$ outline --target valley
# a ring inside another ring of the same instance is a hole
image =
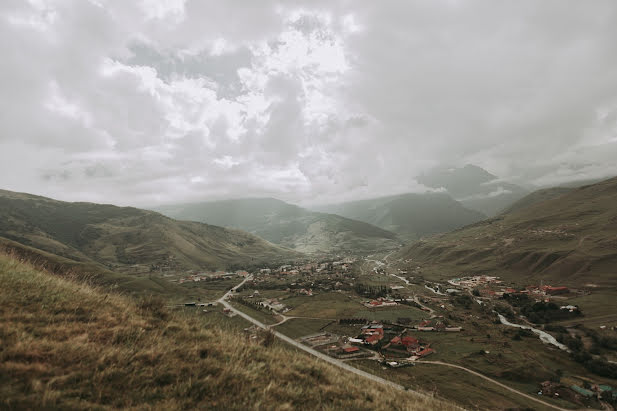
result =
[[[171,312],[241,333],[247,341],[279,340],[282,347],[312,356],[358,378],[367,379],[394,390],[413,392],[421,398],[436,398],[472,409],[601,409],[612,406],[617,385],[617,292],[614,288],[612,226],[617,180],[611,179],[586,187],[532,194],[500,216],[475,223],[446,234],[439,234],[404,246],[397,242],[375,247],[371,253],[334,246],[327,252],[301,253],[239,231],[185,221],[177,221],[154,212],[90,204],[61,203],[54,200],[2,191],[0,211],[4,213],[1,244],[3,254],[70,281],[86,281],[113,292],[127,293],[135,298],[157,295]],[[586,265],[564,262],[582,260]]]

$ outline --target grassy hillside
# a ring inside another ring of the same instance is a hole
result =
[[[398,243],[395,234],[361,221],[355,221],[337,215],[313,212],[272,198],[260,198],[256,199],[243,199],[167,206],[156,209],[173,218],[196,221],[244,230],[254,234],[273,243],[307,253],[339,253],[343,252],[366,253],[396,247]]]
[[[559,197],[563,195],[572,191],[572,188],[566,187],[554,187],[550,188],[542,189],[533,192],[512,204],[504,210],[503,210],[501,214],[506,214],[515,212],[521,210],[539,203]]]
[[[0,236],[79,262],[96,262],[111,268],[136,264],[150,265],[154,267],[215,268],[224,267],[231,264],[246,265],[265,261],[269,262],[297,257],[297,253],[276,246],[247,233],[194,222],[176,221],[155,212],[128,207],[87,203],[68,203],[37,196],[0,190]]]
[[[411,193],[407,194],[351,202],[324,207],[324,210],[342,215],[346,217],[366,222],[396,233],[408,240],[417,239],[427,235],[450,231],[468,224],[482,220],[485,216],[479,212],[466,209],[459,203],[452,199],[449,195],[441,193],[431,193],[417,194]]]
[[[413,258],[413,263],[423,263],[428,273],[443,277],[455,277],[463,273],[489,273],[526,282],[537,282],[541,279],[551,282],[575,286],[601,286],[614,287],[617,282],[617,177],[600,183],[575,189],[565,194],[498,217],[475,224],[453,232],[411,245],[400,252],[399,257],[403,259]]]
[[[0,408],[7,409],[206,409],[406,409],[410,410],[439,409],[447,410],[455,407],[436,400],[394,390],[345,373],[338,369],[278,344],[253,344],[233,328],[221,326],[212,316],[170,312],[161,301],[150,298],[135,300],[107,293],[36,270],[4,255],[0,255],[0,365]]]

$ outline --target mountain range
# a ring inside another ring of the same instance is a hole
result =
[[[69,203],[32,195],[0,190],[0,237],[57,255],[76,262],[100,264],[113,270],[138,264],[152,267],[193,268],[222,268],[234,265],[248,265],[281,261],[300,257],[300,253],[277,246],[249,233],[195,222],[177,221],[155,212],[128,207],[87,203]]]
[[[415,243],[401,250],[397,256],[411,264],[424,266],[427,274],[450,278],[470,274],[485,274],[496,275],[521,282],[537,282],[544,280],[562,284],[614,287],[617,283],[615,272],[617,263],[617,177],[599,183],[572,189],[555,189],[536,192],[512,206],[508,212],[449,233]]]
[[[400,246],[396,234],[370,224],[332,214],[311,211],[273,198],[253,198],[173,205],[158,207],[156,210],[170,217],[182,220],[200,221],[205,223],[247,231],[273,243],[305,253],[368,253],[383,249],[389,249]]]
[[[446,193],[410,193],[324,206],[316,209],[338,214],[353,219],[365,222],[396,233],[408,241],[415,240],[425,236],[449,231],[484,219],[486,216],[480,212],[467,209]]]

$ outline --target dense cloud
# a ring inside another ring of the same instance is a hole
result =
[[[0,128],[0,187],[66,199],[141,205],[231,197],[272,196],[301,203],[326,202],[423,189],[413,177],[432,166],[474,163],[512,182],[542,185],[617,174],[617,4],[612,1],[468,1],[418,2],[402,1],[258,1],[148,0],[143,2],[10,0],[0,4]]]

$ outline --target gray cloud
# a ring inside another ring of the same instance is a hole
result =
[[[422,171],[441,164],[478,164],[505,179],[524,184],[548,185],[578,178],[593,178],[617,174],[617,44],[617,5],[610,0],[587,3],[572,1],[377,2],[369,1],[187,1],[164,2],[64,1],[26,2],[10,0],[0,5],[0,88],[0,187],[66,199],[143,205],[184,200],[269,195],[297,202],[326,202],[423,189],[413,178]]]

